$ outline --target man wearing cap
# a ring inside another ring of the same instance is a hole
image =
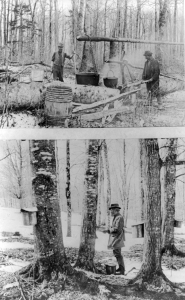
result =
[[[57,79],[62,82],[64,81],[63,78],[63,70],[64,66],[65,58],[71,59],[73,57],[74,53],[73,54],[72,56],[67,55],[63,50],[63,45],[61,42],[58,46],[58,52],[55,52],[52,57],[52,61],[53,63],[52,67],[53,77],[54,80],[58,80]]]
[[[119,267],[116,271],[116,275],[124,275],[125,271],[125,267],[122,254],[121,253],[121,249],[124,245],[125,238],[124,227],[124,220],[121,214],[120,213],[120,209],[121,209],[118,204],[111,204],[111,207],[108,209],[111,210],[111,214],[113,217],[112,225],[110,229],[111,230],[103,231],[109,233],[108,249],[113,249],[113,253],[117,260]]]
[[[161,97],[159,87],[159,81],[160,69],[158,61],[156,60],[152,57],[152,52],[148,51],[145,51],[144,55],[146,59],[142,76],[142,79],[148,81],[146,84],[148,95],[150,91],[151,93],[151,98],[149,98],[149,105],[152,105],[152,97],[157,97],[158,107],[160,110],[162,107]]]

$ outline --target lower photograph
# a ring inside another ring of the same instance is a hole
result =
[[[95,299],[99,300],[118,299],[138,300],[143,299],[185,299],[185,138],[124,139],[56,140],[0,140],[0,300],[21,300],[60,300],[64,299],[87,300]]]

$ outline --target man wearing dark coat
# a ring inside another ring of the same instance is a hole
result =
[[[61,42],[58,46],[58,52],[55,52],[52,57],[53,67],[52,65],[53,78],[54,80],[58,80],[62,82],[64,81],[63,78],[63,70],[64,66],[65,58],[71,59],[73,57],[74,53],[70,56],[66,54],[63,50],[63,45]]]
[[[111,207],[108,209],[111,210],[111,214],[113,217],[112,225],[109,231],[108,229],[107,231],[109,234],[108,249],[113,249],[113,253],[117,260],[119,267],[116,271],[116,275],[124,275],[125,271],[125,267],[123,257],[121,253],[121,249],[124,245],[125,238],[124,225],[124,220],[121,214],[120,213],[120,209],[121,209],[118,204],[111,204]]]
[[[146,84],[148,94],[149,104],[150,105],[152,105],[152,98],[155,97],[157,98],[158,106],[159,110],[160,109],[162,108],[161,95],[160,96],[159,81],[160,69],[158,61],[153,58],[152,56],[152,52],[148,51],[145,51],[144,55],[146,59],[146,60],[143,71],[142,78],[144,80],[148,80],[148,82]],[[149,93],[151,93],[151,97],[150,98]]]

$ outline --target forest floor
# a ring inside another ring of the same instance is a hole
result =
[[[83,291],[76,286],[70,279],[66,281],[65,289],[61,290],[61,286],[57,286],[54,281],[44,287],[40,285],[34,285],[31,279],[22,279],[18,277],[16,272],[31,263],[33,264],[35,259],[33,230],[32,226],[23,226],[22,217],[19,209],[5,208],[1,208],[0,211],[0,300],[22,299],[61,300],[66,299],[87,300],[125,299],[129,300],[152,299],[163,299],[167,300],[174,299],[185,299],[185,294],[181,293],[163,293],[162,288],[148,293],[142,292],[134,292],[130,289],[125,290],[121,288],[127,286],[128,280],[134,278],[138,272],[142,264],[143,242],[143,238],[132,238],[131,229],[132,220],[128,221],[125,246],[122,248],[126,269],[126,275],[117,276],[113,275],[107,275],[105,271],[105,264],[109,262],[116,262],[111,250],[107,250],[108,235],[97,230],[95,264],[100,274],[95,274],[90,272],[86,272],[90,278],[94,278],[98,280],[100,284],[100,292],[97,296],[85,290]],[[80,240],[80,230],[81,218],[80,214],[72,213],[72,237],[67,237],[67,221],[66,223],[67,214],[62,211],[62,218],[63,238],[67,256],[73,266],[77,257]],[[179,283],[180,287],[185,290],[185,258],[175,256],[171,257],[164,254],[162,261],[162,268],[165,275],[173,282]],[[180,228],[175,228],[175,243],[177,248],[185,252],[185,225]],[[26,295],[34,293],[34,297],[26,298],[21,298],[21,287]],[[112,285],[112,289],[108,288]],[[19,282],[16,280],[19,278]]]
[[[162,98],[163,105],[161,110],[158,109],[156,100],[155,98],[151,107],[146,106],[146,89],[145,84],[141,84],[141,93],[137,101],[134,112],[132,110],[122,113],[118,113],[112,118],[107,117],[107,118],[91,121],[79,120],[73,115],[69,122],[69,127],[85,127],[101,128],[108,127],[121,127],[125,128],[132,127],[168,127],[185,126],[185,94],[184,85],[178,85],[175,80],[161,78],[161,85],[162,90],[171,91],[171,93],[167,93]],[[39,107],[40,92],[40,88],[52,78],[48,77],[49,79],[43,82],[21,83],[13,82],[6,87],[7,91],[5,92],[5,84],[0,82],[0,98],[1,112],[6,95],[9,105],[8,113],[0,114],[0,128],[21,128],[64,127],[64,124],[49,124],[43,119],[44,109]],[[66,84],[72,87],[73,93],[73,101],[80,103],[82,100],[82,104],[86,97],[86,104],[92,103],[91,100],[96,102],[100,100],[109,98],[119,94],[119,90],[107,88],[102,85],[100,87],[79,85],[75,84],[75,77],[72,75],[70,70],[66,70],[64,80]],[[123,100],[123,105],[132,108],[133,106],[128,97]],[[85,111],[84,113],[98,112],[102,110],[102,108],[97,108],[93,110]],[[16,105],[16,110],[11,106]],[[78,91],[76,95],[76,90]]]

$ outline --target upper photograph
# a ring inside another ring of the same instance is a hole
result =
[[[1,0],[0,6],[0,128],[109,128],[185,126],[185,84],[184,80],[185,70],[184,43],[184,0],[123,0],[79,0]]]

